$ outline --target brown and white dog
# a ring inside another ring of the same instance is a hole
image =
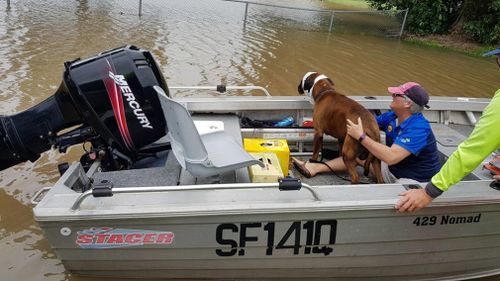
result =
[[[306,94],[314,105],[313,119],[314,121],[314,136],[312,160],[317,160],[319,155],[323,140],[323,135],[327,134],[338,139],[340,152],[351,178],[352,184],[359,183],[359,176],[356,170],[357,163],[356,159],[367,157],[364,166],[364,175],[368,176],[370,164],[372,164],[375,176],[378,183],[383,183],[383,179],[381,173],[381,161],[375,157],[357,140],[347,135],[346,122],[347,118],[356,123],[359,116],[362,121],[364,130],[367,136],[380,143],[380,137],[379,128],[374,116],[365,108],[355,101],[339,93],[335,90],[333,81],[324,75],[314,72],[308,72],[304,76],[298,87],[299,94]]]

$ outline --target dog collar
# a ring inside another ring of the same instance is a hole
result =
[[[320,100],[325,94],[331,92],[336,92],[332,89],[329,89],[325,90],[321,92],[319,92],[316,96],[314,100],[316,102]]]
[[[316,77],[312,86],[308,92],[307,93],[308,96],[314,99],[312,96],[312,92],[316,83],[321,80],[326,79],[328,79],[328,77],[322,74],[323,75],[320,75]]]

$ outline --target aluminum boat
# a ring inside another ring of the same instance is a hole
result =
[[[87,170],[78,162],[70,165],[55,185],[40,192],[34,199],[34,216],[60,259],[68,270],[77,275],[174,279],[297,280],[458,280],[500,274],[500,191],[494,188],[490,174],[480,165],[468,176],[421,211],[413,213],[397,213],[394,208],[399,193],[409,188],[418,188],[426,185],[377,184],[373,183],[354,185],[331,174],[323,174],[309,179],[303,178],[290,164],[288,177],[295,179],[290,182],[252,183],[246,167],[214,176],[194,177],[180,164],[172,151],[163,151],[129,170],[103,172],[97,160]],[[220,96],[196,97],[202,88],[183,89],[171,87],[171,94],[180,90],[191,91],[192,95],[172,99],[186,107],[195,123],[204,123],[207,130],[226,131],[241,145],[243,138],[281,139],[287,140],[291,156],[310,158],[313,129],[301,125],[312,117],[312,106],[305,96]],[[469,134],[490,99],[451,97],[431,97],[429,109],[424,114],[431,123],[443,162]],[[352,97],[374,113],[387,111],[391,98],[387,96]],[[241,120],[279,120],[289,116],[293,117],[297,125],[284,128],[248,125]],[[338,142],[333,138],[325,138],[325,147],[335,150]],[[157,142],[169,143],[168,137]],[[198,127],[200,135],[206,133]]]

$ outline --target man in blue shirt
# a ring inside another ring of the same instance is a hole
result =
[[[386,145],[377,142],[368,137],[363,131],[363,127],[360,119],[355,123],[348,119],[347,134],[356,139],[376,157],[382,160],[382,172],[385,183],[399,183],[424,182],[429,181],[432,176],[439,171],[440,166],[436,141],[429,123],[421,113],[429,101],[429,97],[425,89],[415,82],[409,82],[396,87],[389,87],[388,90],[394,100],[390,105],[391,111],[380,115],[377,119],[380,129],[386,132]],[[313,176],[319,173],[332,171],[345,171],[346,167],[341,157],[322,163],[301,162],[293,157],[293,162],[298,171],[307,177]],[[359,159],[359,165],[364,164]]]

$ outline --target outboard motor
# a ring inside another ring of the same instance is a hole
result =
[[[151,53],[134,46],[126,46],[101,53],[89,59],[66,62],[62,83],[56,93],[41,103],[23,112],[10,116],[0,116],[0,171],[27,160],[34,161],[39,158],[41,153],[55,146],[64,153],[68,147],[77,143],[90,142],[93,146],[82,159],[86,161],[103,160],[104,168],[110,170],[127,168],[130,164],[156,149],[151,144],[166,134],[166,123],[158,97],[152,86],[160,86],[168,94],[167,85]]]

